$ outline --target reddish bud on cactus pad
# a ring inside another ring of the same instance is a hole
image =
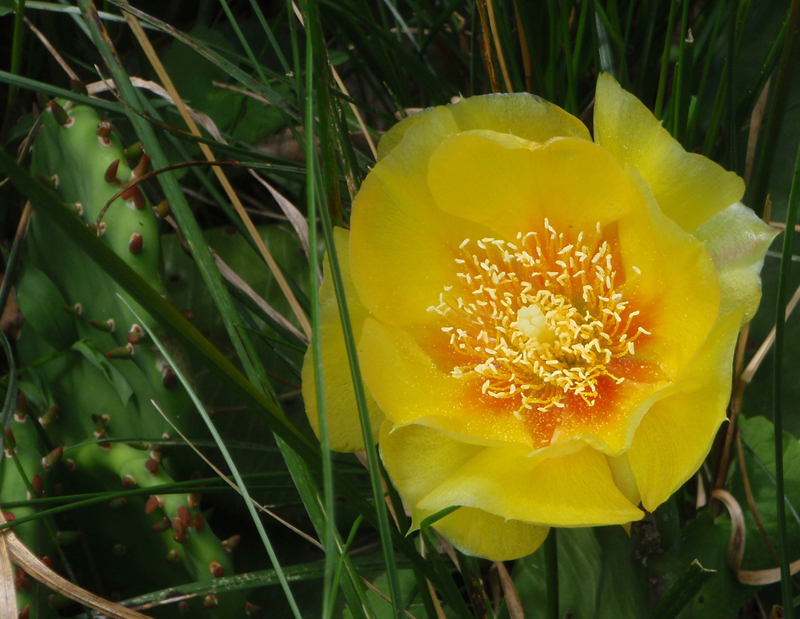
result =
[[[121,185],[121,183],[117,177],[117,171],[120,163],[119,158],[110,164],[106,170],[104,174],[104,180],[108,183]]]
[[[157,460],[151,458],[146,461],[144,465],[145,469],[152,475],[158,474],[159,464]]]
[[[138,483],[133,475],[127,473],[122,479],[122,484],[124,488],[129,489],[138,487]]]
[[[133,352],[133,347],[129,345],[127,346],[116,347],[111,349],[104,354],[107,359],[131,359]]]
[[[163,504],[158,497],[154,496],[150,496],[147,501],[145,507],[145,512],[147,515],[151,514]]]
[[[129,198],[133,201],[134,207],[138,210],[144,210],[146,207],[146,200],[142,192],[137,185],[131,188],[131,198]]]
[[[55,405],[47,410],[39,419],[39,422],[45,430],[57,417],[59,410],[59,406]]]
[[[212,574],[215,578],[221,578],[224,574],[224,567],[220,563],[216,561],[212,561],[209,565],[209,569]]]
[[[41,477],[37,474],[32,478],[31,485],[37,497],[41,497],[43,493],[43,483]]]
[[[63,444],[53,450],[42,459],[42,465],[45,471],[47,471],[60,462],[63,456],[64,448]]]
[[[129,245],[129,250],[132,254],[136,255],[140,254],[143,248],[143,238],[141,234],[137,233],[133,233],[130,238]]]
[[[179,506],[177,510],[177,516],[180,520],[184,527],[188,527],[191,521],[191,516],[189,510],[186,506]]]
[[[222,543],[223,548],[229,552],[235,549],[239,544],[241,540],[241,535],[236,534],[225,540]]]
[[[137,178],[142,176],[147,173],[150,167],[150,161],[147,155],[143,154],[139,162],[132,171],[132,178]]]
[[[100,121],[97,126],[96,132],[99,137],[104,138],[108,138],[112,131],[112,126],[110,122],[106,121]]]
[[[205,597],[203,603],[204,607],[209,609],[218,606],[218,599],[216,595],[211,594]]]
[[[48,105],[48,109],[53,115],[57,123],[62,126],[66,126],[70,119],[66,111],[55,100],[51,100]]]

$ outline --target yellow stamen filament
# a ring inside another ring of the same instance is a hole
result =
[[[596,227],[598,234],[579,233],[576,238],[557,232],[545,218],[543,232],[518,233],[515,244],[490,237],[473,242],[466,238],[459,247],[457,279],[462,282],[460,293],[447,286],[439,298],[439,305],[428,308],[441,316],[447,324],[441,328],[448,338],[451,348],[466,359],[452,369],[451,375],[458,378],[481,377],[481,393],[497,399],[516,399],[516,417],[528,410],[546,411],[565,408],[564,399],[570,394],[578,396],[589,406],[595,406],[598,381],[603,375],[620,385],[625,379],[609,370],[611,360],[635,354],[635,340],[651,333],[632,322],[640,311],[632,311],[617,287],[621,289],[619,267],[608,241],[602,238],[600,223]]]

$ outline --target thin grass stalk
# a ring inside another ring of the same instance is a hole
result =
[[[759,138],[756,161],[752,173],[752,183],[748,186],[744,201],[752,207],[760,216],[765,206],[769,178],[776,149],[775,146],[782,127],[788,100],[790,84],[796,63],[797,30],[800,25],[800,0],[792,0],[789,16],[787,32],[773,94],[771,93],[772,100],[767,113],[766,126]]]
[[[670,9],[660,69],[658,89],[654,113],[655,117],[661,121],[662,115],[666,86],[672,35],[674,29],[675,19],[678,3],[676,0],[670,0]]]
[[[673,111],[672,136],[681,141],[682,130],[681,129],[681,117],[684,82],[684,75],[691,72],[684,69],[688,59],[687,54],[691,53],[686,50],[687,45],[686,41],[688,24],[688,16],[690,0],[683,0],[679,47],[679,57],[677,66],[673,78]]]
[[[704,142],[702,154],[710,158],[716,142],[719,128],[724,111],[727,97],[727,89],[723,87],[730,71],[730,60],[726,58],[721,75],[719,85],[715,99],[711,117]]]
[[[314,386],[316,393],[322,461],[324,506],[325,512],[325,533],[323,537],[323,543],[325,551],[325,565],[323,581],[322,614],[323,619],[327,619],[331,606],[332,588],[335,571],[335,510],[332,456],[325,398],[325,390],[320,331],[320,322],[319,283],[317,277],[318,253],[317,230],[317,214],[319,199],[317,188],[318,170],[315,134],[316,98],[314,67],[314,57],[317,52],[314,46],[314,38],[311,32],[309,9],[306,19],[306,115],[305,129],[306,141],[305,147],[307,166],[306,186],[309,227],[309,282],[312,335],[311,343],[313,364],[315,369]],[[325,210],[324,204],[320,210]]]
[[[580,75],[580,67],[581,55],[589,5],[591,4],[591,0],[582,0],[580,13],[575,38],[575,45],[571,60],[573,60],[571,70],[575,80]]]
[[[736,73],[736,58],[737,50],[735,42],[736,33],[739,23],[732,20],[732,26],[729,30],[728,47],[727,54],[730,68],[725,82],[725,86],[727,90],[727,110],[726,119],[727,123],[726,134],[728,149],[728,168],[735,171],[738,166],[738,144],[737,127],[735,113],[734,80]]]
[[[778,531],[778,547],[781,571],[781,588],[784,619],[794,619],[794,610],[786,522],[783,459],[782,404],[783,363],[785,341],[785,312],[790,293],[790,279],[794,237],[794,228],[797,220],[798,202],[800,202],[800,146],[798,150],[790,193],[784,234],[776,311],[776,322],[774,356],[773,391],[773,414],[775,449],[777,517]],[[796,20],[799,2],[795,1],[792,6],[792,17]],[[793,20],[792,26],[797,26]],[[794,28],[790,27],[790,34]]]

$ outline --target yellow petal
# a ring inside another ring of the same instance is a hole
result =
[[[685,375],[677,384],[679,391],[657,402],[644,417],[634,437],[632,447],[626,454],[641,494],[643,506],[650,511],[654,510],[694,474],[708,454],[718,427],[726,417],[726,411],[731,389],[731,371],[733,352],[742,313],[741,308],[719,319],[697,357],[686,370]]]
[[[712,259],[719,275],[721,290],[721,302],[720,313],[725,314],[742,305],[744,306],[743,323],[751,320],[757,310],[761,297],[761,282],[760,273],[766,251],[774,238],[780,231],[766,224],[749,209],[740,202],[730,206],[698,227],[694,232],[694,236],[701,240]]]
[[[382,160],[388,154],[400,143],[408,130],[422,120],[436,108],[428,108],[418,113],[410,115],[400,121],[382,136],[378,144],[378,161]]]
[[[527,140],[543,143],[555,137],[574,137],[586,140],[591,140],[588,130],[582,122],[559,107],[536,96],[525,93],[515,93],[472,97],[446,107],[452,114],[460,131],[483,129],[504,133],[509,133]],[[430,108],[418,113],[407,117],[395,125],[382,137],[378,146],[378,157],[380,161],[400,144],[409,129],[424,119],[435,108]]]
[[[399,425],[414,423],[422,424],[461,436],[465,440],[483,445],[501,442],[519,443],[530,447],[534,444],[524,420],[517,418],[506,409],[498,410],[497,401],[490,397],[480,398],[480,385],[465,379],[457,379],[440,369],[409,333],[399,328],[386,326],[369,317],[365,322],[359,346],[359,357],[362,362],[362,373],[377,403],[388,419]]]
[[[628,213],[629,185],[618,163],[602,149],[588,141],[572,138],[557,138],[543,145],[493,131],[471,131],[449,136],[431,156],[428,172],[428,183],[437,206],[447,213],[464,217],[495,231],[507,240],[513,241],[517,233],[541,230],[545,217],[557,230],[572,230],[593,233],[598,222],[603,226]]]
[[[720,291],[718,277],[711,258],[697,239],[683,231],[661,211],[648,187],[636,170],[629,166],[625,170],[638,188],[642,202],[619,222],[620,248],[632,288],[630,304],[641,312],[641,319],[650,333],[636,344],[636,355],[638,359],[658,364],[670,379],[676,379],[702,346],[719,313]],[[642,275],[633,273],[634,266]]]
[[[638,170],[650,186],[659,205],[667,217],[675,221],[686,231],[690,231],[740,199],[744,192],[744,181],[734,173],[725,171],[722,167],[703,156],[686,152],[678,142],[674,140],[647,108],[635,97],[622,89],[610,74],[602,74],[598,80],[594,116],[594,131],[595,141],[614,156],[622,164],[629,163]]]
[[[464,554],[481,557],[494,561],[507,561],[527,556],[539,548],[549,533],[549,527],[513,520],[507,520],[476,508],[462,507],[437,522],[434,526],[457,549]]]
[[[380,428],[380,445],[381,457],[394,485],[409,506],[415,509],[419,500],[428,494],[443,482],[461,466],[486,448],[466,443],[454,439],[436,430],[420,425],[397,426],[387,419]],[[415,518],[414,524],[418,526],[420,519]]]
[[[621,524],[640,519],[644,514],[622,494],[615,484],[606,457],[591,447],[580,448],[580,443],[576,441],[574,446],[580,450],[567,455],[542,459],[528,456],[525,448],[512,446],[487,447],[463,465],[417,504],[419,509],[435,512],[451,505],[477,507],[501,517],[552,526],[592,526],[612,524]]]
[[[464,238],[488,235],[488,230],[461,218],[445,214],[435,206],[427,186],[427,162],[431,152],[457,127],[448,109],[441,107],[433,110],[405,133],[401,144],[380,162],[365,180],[354,202],[351,223],[352,234],[350,252],[354,281],[365,307],[384,323],[399,325],[425,323],[435,319],[435,314],[427,312],[427,308],[436,304],[443,288],[454,276],[454,260],[458,246]]]
[[[327,254],[324,263],[325,274],[320,291],[320,330],[325,398],[331,449],[345,453],[364,450],[363,436],[359,418],[341,323],[333,285],[330,275]],[[358,343],[368,312],[361,303],[357,292],[352,283],[348,253],[349,232],[340,228],[334,228],[334,237],[341,271],[345,286],[346,297],[355,339]],[[319,427],[314,366],[310,345],[305,356],[302,371],[303,396],[308,417],[314,431],[319,437]],[[366,393],[373,435],[376,441],[384,417],[368,388]]]
[[[461,131],[478,130],[489,130],[500,133],[507,133],[530,141],[543,143],[555,137],[572,137],[590,141],[591,137],[586,127],[582,122],[559,107],[536,96],[525,93],[497,94],[469,98],[449,107]]]
[[[450,439],[443,433],[418,425],[396,427],[387,420],[381,430],[381,456],[392,481],[411,510],[414,526],[433,513],[415,508],[417,501],[443,482],[450,474],[484,448]],[[547,535],[548,528],[518,521],[505,519],[476,508],[462,507],[437,522],[434,526],[458,549],[466,554],[484,557],[493,560],[510,560],[529,554],[537,549]]]

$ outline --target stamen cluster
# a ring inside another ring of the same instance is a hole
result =
[[[594,406],[598,395],[598,378],[605,376],[619,385],[626,377],[614,373],[612,360],[635,354],[635,340],[650,333],[636,324],[639,311],[632,309],[619,290],[624,282],[619,261],[607,240],[603,239],[599,222],[591,236],[580,232],[574,240],[553,228],[546,218],[541,232],[518,233],[514,243],[486,237],[473,243],[467,238],[459,247],[461,255],[455,260],[461,285],[447,287],[440,295],[439,304],[427,309],[442,316],[447,324],[440,329],[449,336],[450,347],[464,360],[453,367],[452,376],[460,378],[480,376],[482,393],[493,398],[517,401],[514,413],[519,418],[527,410],[545,411],[565,408],[565,399],[571,394],[579,397],[589,406]]]

